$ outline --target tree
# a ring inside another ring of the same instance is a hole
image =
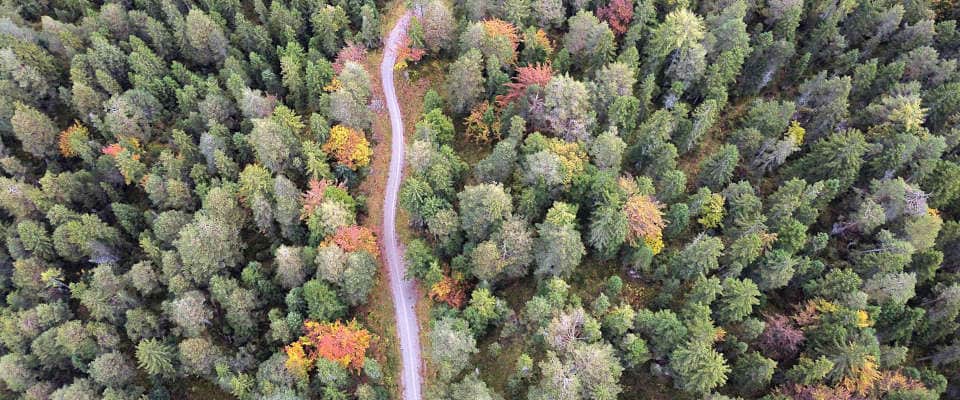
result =
[[[562,25],[565,18],[565,7],[561,0],[533,0],[531,5],[532,11],[532,15],[536,18],[538,26],[549,27]]]
[[[591,11],[581,10],[568,20],[568,30],[563,39],[564,48],[569,52],[575,64],[584,66],[584,70],[592,70],[606,64],[612,56],[615,50],[614,36],[608,25],[601,22]]]
[[[367,298],[375,283],[378,266],[373,255],[366,251],[356,251],[349,254],[346,259],[346,263],[343,275],[339,283],[342,295],[348,304],[354,306],[365,303]]]
[[[242,258],[240,251],[243,247],[240,240],[239,229],[210,216],[202,215],[181,229],[179,237],[174,243],[184,267],[184,273],[197,284],[204,284],[213,276],[224,269],[231,268],[238,264]]]
[[[631,22],[633,18],[633,13],[634,9],[632,0],[613,0],[604,7],[598,9],[598,16],[608,24],[613,32],[619,36],[625,34],[629,28]]]
[[[626,148],[626,144],[617,134],[615,128],[601,133],[590,145],[589,152],[596,166],[604,170],[608,170],[614,172],[618,172],[622,163],[623,153]]]
[[[922,251],[931,248],[934,244],[937,237],[940,232],[943,222],[939,214],[936,210],[930,210],[918,215],[912,215],[907,217],[904,223],[904,228],[905,239],[910,242],[917,251]]]
[[[718,238],[700,234],[682,250],[675,260],[675,264],[671,272],[673,276],[682,279],[690,279],[701,274],[707,274],[719,267],[718,259],[724,248],[722,241]]]
[[[652,352],[656,358],[664,358],[676,349],[687,337],[687,329],[674,312],[668,309],[660,310],[655,312],[647,309],[642,309],[638,311],[636,318],[636,325],[637,331],[645,337],[650,346]]]
[[[361,16],[362,20],[361,27],[361,32],[363,40],[368,47],[377,47],[380,43],[381,19],[378,11],[375,6],[368,4],[364,4],[361,8]]]
[[[337,77],[339,88],[330,95],[330,114],[336,120],[349,127],[360,130],[370,129],[371,121],[371,114],[368,107],[372,94],[369,75],[362,65],[352,62],[347,62]]]
[[[287,355],[286,369],[301,379],[306,380],[309,372],[315,364],[319,366],[318,360],[332,361],[342,368],[348,368],[358,372],[362,370],[366,359],[365,353],[375,337],[368,331],[360,327],[356,321],[344,324],[339,321],[332,323],[320,323],[313,321],[306,321],[303,326],[304,334],[301,338],[284,349]]]
[[[431,52],[437,53],[444,50],[448,50],[452,46],[454,37],[456,24],[451,10],[444,2],[434,0],[432,1],[426,1],[422,8],[422,14],[420,21],[423,31],[423,37],[424,43]]]
[[[618,383],[622,370],[612,347],[608,344],[594,343],[590,344],[580,344],[568,354],[559,354],[548,351],[546,359],[539,364],[542,376],[538,385],[530,390],[530,399],[544,400],[549,399],[574,399],[579,398],[602,399],[615,399],[622,389]]]
[[[497,143],[489,155],[477,163],[475,175],[479,181],[487,183],[507,183],[514,171],[518,157],[517,149],[520,139],[521,134],[514,135],[512,134]]]
[[[533,260],[533,253],[534,241],[527,222],[516,217],[512,217],[502,223],[497,231],[492,234],[489,240],[481,243],[473,250],[471,257],[473,264],[473,272],[479,278],[486,281],[493,282],[504,279],[511,279],[522,277],[528,273],[528,268]]]
[[[56,154],[57,129],[48,116],[28,105],[17,102],[15,106],[15,111],[10,119],[10,123],[17,138],[21,142],[23,149],[38,158],[42,158]]]
[[[590,228],[588,242],[597,252],[602,258],[611,258],[616,255],[623,243],[626,242],[630,228],[626,213],[622,210],[610,205],[602,205],[594,210],[591,217]]]
[[[8,353],[0,357],[0,378],[10,390],[17,392],[22,392],[28,389],[33,382],[37,379],[37,374],[30,367],[28,358],[22,354],[16,353]]]
[[[468,328],[466,321],[452,317],[445,317],[435,322],[428,335],[429,345],[428,353],[437,370],[438,375],[442,382],[448,382],[468,365],[472,354],[477,353],[476,342]]]
[[[855,129],[849,129],[840,132],[836,132],[812,145],[811,150],[801,158],[788,165],[787,174],[791,176],[800,177],[813,181],[835,178],[839,181],[839,188],[844,189],[849,188],[857,178],[863,163],[863,155],[867,152],[868,145],[862,133]]]
[[[253,128],[250,133],[249,140],[253,146],[257,158],[266,168],[275,173],[282,172],[288,161],[292,155],[290,151],[296,140],[295,134],[297,133],[274,118],[253,119]]]
[[[749,352],[739,357],[733,367],[731,374],[731,383],[737,388],[740,393],[746,394],[759,392],[768,386],[776,369],[777,363],[770,359],[764,357],[757,352]]]
[[[162,342],[156,339],[148,339],[140,341],[136,348],[136,355],[138,367],[142,369],[151,375],[168,375],[174,373],[173,361],[173,352],[171,348]]]
[[[468,239],[476,242],[487,238],[497,226],[511,215],[512,209],[512,201],[510,196],[500,184],[481,184],[472,186],[466,186],[463,191],[458,194],[460,205],[460,220]]]
[[[793,321],[787,316],[776,314],[766,316],[765,322],[765,327],[762,334],[757,338],[757,345],[765,355],[776,360],[785,361],[791,360],[797,355],[804,340],[804,333],[794,325]]]
[[[76,378],[73,382],[58,389],[49,394],[49,398],[52,400],[70,400],[74,399],[87,400],[91,400],[98,397],[97,391],[94,385],[88,379]]]
[[[300,286],[304,283],[307,273],[302,256],[303,251],[300,247],[281,246],[275,251],[276,269],[276,277],[282,287],[289,289]]]
[[[693,394],[706,394],[716,387],[723,385],[727,380],[730,369],[722,355],[712,348],[710,344],[698,341],[690,341],[671,352],[669,367],[676,373],[675,386],[680,389]]]
[[[626,202],[624,206],[624,212],[626,215],[629,229],[627,237],[627,241],[636,247],[642,241],[653,250],[655,254],[659,252],[663,245],[662,240],[662,230],[665,226],[661,210],[662,205],[651,196],[638,194],[630,197]]]
[[[336,125],[330,130],[330,134],[327,142],[323,145],[322,149],[333,156],[339,164],[352,170],[356,170],[365,167],[369,165],[372,154],[369,143],[362,132],[342,125]]]
[[[491,389],[487,387],[486,383],[479,378],[476,374],[468,374],[463,380],[455,384],[451,385],[447,399],[453,400],[460,399],[496,400],[501,398]]]
[[[468,305],[463,314],[474,333],[480,335],[485,332],[489,324],[498,322],[505,310],[505,305],[503,301],[493,296],[489,290],[485,288],[481,288],[473,291]]]
[[[221,63],[227,56],[227,40],[220,26],[216,23],[199,8],[191,8],[184,21],[184,30],[181,37],[181,48],[183,53],[198,65],[205,66]]]
[[[763,256],[754,272],[751,276],[761,290],[768,291],[786,286],[794,275],[798,261],[788,252],[781,249],[775,249],[768,252]]]
[[[739,159],[739,153],[736,146],[729,144],[724,144],[720,149],[703,160],[700,164],[700,172],[698,179],[701,185],[708,187],[713,190],[718,190],[727,185],[730,181]]]
[[[179,343],[179,359],[184,372],[191,375],[205,376],[212,372],[215,363],[219,362],[222,357],[221,351],[213,344],[204,338],[188,338]]]
[[[121,321],[126,310],[137,304],[136,297],[126,287],[121,277],[114,274],[111,264],[101,264],[95,268],[88,282],[78,282],[70,285],[72,296],[80,301],[83,306],[87,308],[93,318],[110,321],[114,323]]]
[[[544,102],[547,123],[553,132],[568,141],[587,140],[595,122],[596,116],[589,102],[589,97],[585,84],[565,75],[557,76],[550,80],[545,89]]]
[[[187,337],[195,337],[199,336],[205,332],[208,325],[212,325],[213,313],[206,303],[207,299],[203,292],[197,290],[193,290],[185,293],[177,299],[164,303],[164,311],[175,324],[182,329],[182,334]]]
[[[723,294],[720,299],[719,309],[716,314],[722,322],[730,321],[728,322],[740,321],[752,313],[753,307],[760,304],[759,298],[761,294],[756,285],[749,279],[745,279],[741,280],[732,278],[727,278],[723,280]]]
[[[321,321],[330,321],[344,316],[346,312],[346,306],[341,301],[334,290],[327,283],[314,279],[306,282],[303,286],[303,298],[306,303],[307,316],[311,319]]]
[[[842,119],[848,115],[848,96],[851,89],[851,77],[839,77],[827,78],[825,73],[821,73],[800,86],[800,100],[797,105],[800,116],[799,123],[810,131],[809,140],[816,140],[833,132]]]
[[[471,49],[460,56],[449,68],[446,81],[447,99],[452,111],[457,114],[463,114],[474,107],[483,93],[482,56],[479,50]]]
[[[576,210],[575,206],[556,201],[549,211],[543,223],[537,225],[538,233],[536,248],[541,257],[536,260],[537,266],[535,273],[538,277],[551,276],[565,276],[570,274],[579,264],[582,257],[586,252],[579,233],[576,228]]]

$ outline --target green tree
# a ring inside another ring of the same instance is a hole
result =
[[[544,96],[544,105],[548,125],[553,132],[567,141],[587,140],[595,124],[596,116],[589,102],[589,96],[585,84],[568,76],[555,76],[547,85]]]
[[[460,205],[460,220],[469,240],[476,242],[487,238],[499,224],[506,220],[512,214],[512,200],[501,184],[481,184],[472,186],[466,186],[463,191],[458,194]]]
[[[759,298],[761,294],[756,285],[749,279],[745,279],[741,280],[732,278],[727,278],[723,280],[723,293],[719,302],[719,308],[716,313],[720,322],[733,322],[740,321],[751,314],[754,306],[761,304]]]
[[[18,102],[15,105],[15,111],[9,121],[17,138],[21,143],[23,149],[38,158],[42,158],[56,154],[57,129],[49,117],[31,106]]]
[[[655,357],[662,359],[674,351],[687,337],[687,329],[674,312],[668,309],[659,310],[655,312],[647,309],[642,309],[638,311],[636,318],[636,327],[638,331],[647,340],[650,345],[651,350]]]
[[[352,128],[363,130],[370,129],[372,118],[368,107],[372,94],[369,75],[362,65],[352,62],[347,62],[338,77],[341,87],[330,95],[330,115],[336,120]]]
[[[707,274],[719,267],[718,259],[724,248],[722,241],[718,238],[702,234],[700,234],[681,251],[676,258],[671,273],[674,276],[681,279],[691,279],[701,274]]]
[[[207,300],[204,292],[197,290],[192,290],[175,299],[168,302],[164,303],[164,312],[172,322],[173,322],[181,329],[184,336],[191,337],[195,337],[199,336],[205,332],[208,326],[212,324],[213,316],[213,312],[206,304]]]
[[[868,145],[862,133],[855,129],[843,130],[845,131],[836,132],[812,145],[811,150],[802,157],[787,166],[787,176],[801,177],[812,181],[836,178],[841,189],[849,188],[858,177]]]
[[[759,352],[749,352],[739,357],[734,364],[731,374],[731,384],[735,386],[739,393],[748,394],[759,392],[766,388],[769,384],[776,370],[777,365],[776,361],[763,357]]]
[[[321,321],[331,321],[344,316],[346,312],[346,307],[338,297],[335,291],[326,283],[316,279],[305,282],[303,289],[303,298],[306,303],[307,316],[311,319]]]
[[[428,353],[437,370],[439,379],[443,382],[448,382],[468,366],[471,356],[478,352],[475,341],[466,321],[451,317],[446,317],[435,322],[428,335],[429,345]]]
[[[730,372],[730,368],[722,355],[712,348],[710,344],[698,341],[691,341],[679,347],[671,353],[669,366],[676,374],[675,383],[676,387],[690,393],[703,395],[708,393],[713,389],[724,384]]]
[[[174,243],[183,264],[185,274],[198,284],[205,284],[211,277],[224,270],[235,267],[242,258],[241,251],[243,247],[240,237],[239,229],[210,216],[202,215],[181,229],[179,237]]]
[[[220,26],[199,8],[191,8],[184,21],[184,30],[181,37],[181,47],[183,54],[196,64],[206,66],[220,63],[226,58],[228,42]]]
[[[713,190],[719,190],[730,182],[739,159],[739,153],[736,146],[729,144],[724,144],[720,149],[703,160],[700,165],[700,172],[698,179],[701,185],[711,188]]]
[[[581,66],[585,70],[590,71],[606,64],[613,56],[615,49],[614,36],[607,24],[601,22],[591,11],[581,10],[568,20],[568,30],[563,39],[564,48],[569,52],[574,63]]]
[[[454,113],[459,114],[466,114],[478,101],[483,93],[482,56],[478,50],[471,49],[460,56],[449,68],[446,79],[447,101]]]
[[[140,341],[136,348],[136,353],[137,363],[139,367],[151,375],[168,375],[174,373],[173,360],[173,351],[171,347],[156,339],[149,339]]]
[[[547,216],[543,223],[537,225],[538,235],[536,246],[536,253],[541,255],[536,260],[537,267],[535,273],[538,277],[551,276],[567,276],[580,264],[581,257],[587,252],[581,240],[581,236],[576,227],[576,207],[562,202],[556,202],[547,213]]]

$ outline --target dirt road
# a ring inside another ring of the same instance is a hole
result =
[[[383,224],[384,254],[389,273],[402,361],[401,382],[404,400],[421,400],[421,350],[419,340],[419,329],[414,307],[416,303],[416,289],[413,282],[404,279],[405,268],[395,230],[396,218],[397,198],[402,176],[402,167],[404,159],[404,135],[402,119],[394,84],[394,65],[396,61],[399,44],[410,20],[409,11],[400,18],[387,37],[383,59],[380,70],[385,99],[391,124],[392,140],[388,179],[385,194]]]

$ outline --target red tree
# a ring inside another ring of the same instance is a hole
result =
[[[372,231],[365,227],[359,226],[348,226],[344,227],[339,227],[336,232],[329,240],[346,252],[351,252],[359,250],[364,250],[376,257],[378,253],[377,239]]]
[[[350,61],[361,64],[366,60],[367,50],[364,46],[351,43],[339,51],[334,62],[333,67],[334,71],[339,74],[345,66],[346,62]]]
[[[517,68],[518,73],[515,79],[516,81],[505,84],[509,89],[508,94],[497,96],[496,100],[498,105],[502,107],[521,97],[529,86],[534,85],[544,87],[549,83],[553,76],[553,71],[550,65],[537,64],[535,65]]]
[[[782,361],[790,359],[796,356],[799,351],[799,346],[804,340],[804,335],[802,331],[794,325],[793,321],[789,317],[782,315],[768,315],[766,318],[766,325],[764,330],[757,340],[757,345],[765,355],[773,359]]]
[[[320,180],[314,179],[309,180],[309,188],[306,192],[302,194],[303,199],[302,200],[303,204],[301,212],[301,219],[307,219],[323,201],[326,189],[330,184],[329,180],[323,179]]]
[[[601,7],[598,11],[598,17],[602,20],[606,21],[614,33],[619,36],[627,32],[633,17],[633,0],[611,0],[606,7]]]

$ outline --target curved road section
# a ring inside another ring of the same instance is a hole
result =
[[[404,130],[394,84],[394,67],[397,57],[397,50],[410,19],[410,12],[403,15],[390,32],[385,44],[385,49],[380,69],[382,85],[392,129],[391,156],[384,205],[383,225],[382,230],[384,238],[384,252],[389,274],[402,360],[401,381],[404,400],[421,400],[421,377],[420,372],[421,362],[418,321],[415,313],[416,295],[414,283],[404,278],[405,272],[395,228],[396,220],[397,197],[402,176],[402,166],[404,159]]]

